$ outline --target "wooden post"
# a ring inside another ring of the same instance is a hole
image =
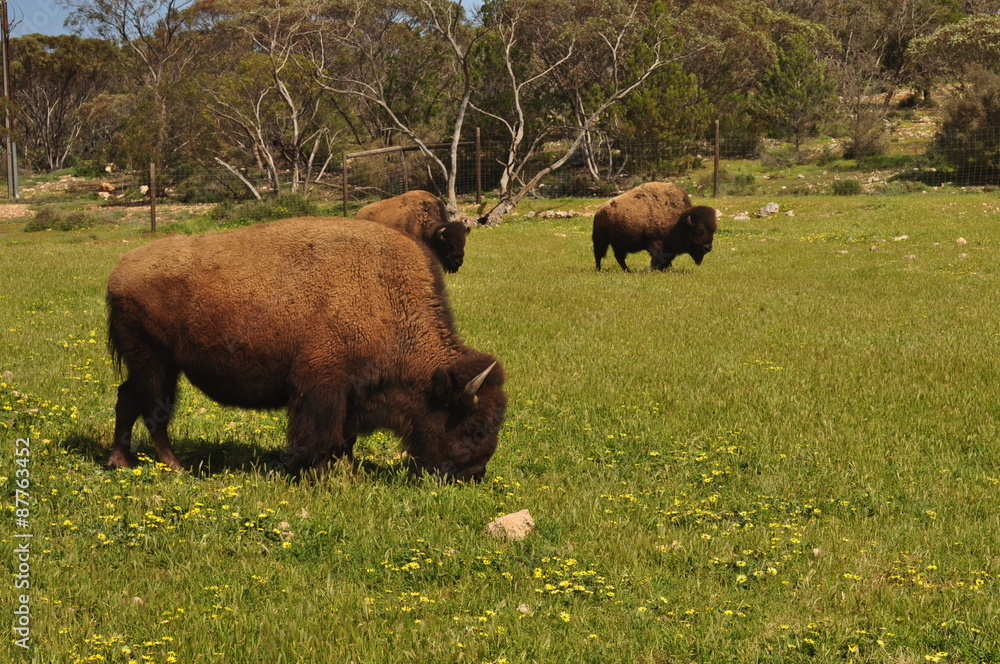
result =
[[[719,197],[720,168],[720,128],[719,121],[717,118],[714,123],[715,131],[714,171],[714,197]]]
[[[399,151],[401,162],[401,166],[403,181],[403,187],[404,193],[408,192],[408,174],[406,160],[406,155],[401,142],[400,146]]]
[[[346,217],[348,212],[347,176],[347,154],[345,150],[342,159],[342,187],[343,209],[343,216]]]
[[[155,233],[157,229],[156,212],[156,184],[155,163],[150,162],[150,180],[149,184],[150,204],[150,229],[151,233]]]
[[[482,189],[481,166],[481,148],[480,127],[475,127],[475,160],[476,164],[475,168],[476,176],[476,205],[482,205]]]

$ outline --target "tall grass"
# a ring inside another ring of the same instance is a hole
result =
[[[339,469],[317,484],[294,484],[278,471],[286,416],[219,408],[186,385],[172,430],[179,456],[193,472],[177,475],[149,462],[132,471],[104,471],[117,382],[104,346],[103,286],[116,258],[145,237],[107,230],[99,241],[62,242],[57,235],[5,233],[3,243],[0,356],[0,478],[13,496],[15,438],[32,437],[32,647],[24,661],[189,662],[993,662],[999,660],[1000,510],[998,275],[995,230],[1000,208],[995,196],[938,194],[923,196],[795,199],[795,215],[736,221],[731,216],[766,202],[748,198],[719,199],[724,215],[713,251],[699,268],[684,256],[666,273],[647,272],[642,254],[630,257],[635,273],[593,271],[588,218],[516,222],[470,234],[465,266],[446,280],[460,330],[468,345],[498,355],[507,371],[510,411],[485,482],[475,487],[407,477],[391,437],[379,434],[358,442],[362,473]],[[482,529],[494,516],[528,507],[539,526],[523,543],[492,540]],[[5,536],[3,559],[13,575],[12,537]]]

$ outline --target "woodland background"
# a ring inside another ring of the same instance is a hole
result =
[[[784,162],[847,158],[877,160],[887,153],[897,114],[933,108],[937,126],[918,165],[969,185],[996,185],[1000,164],[1000,2],[945,0],[719,0],[691,2],[508,0],[472,4],[442,0],[407,0],[395,2],[303,0],[67,0],[74,35],[12,38],[12,107],[22,168],[38,174],[71,168],[74,175],[94,177],[109,171],[146,172],[152,162],[172,186],[168,192],[190,202],[249,193],[239,181],[223,185],[219,172],[240,172],[263,193],[333,194],[346,166],[352,170],[352,196],[394,194],[384,162],[362,166],[343,155],[392,146],[416,146],[405,187],[436,190],[456,212],[456,198],[470,191],[474,132],[486,152],[482,180],[497,195],[485,217],[494,224],[556,171],[571,181],[559,193],[605,195],[643,180],[680,176],[710,159],[716,119],[726,155],[759,157],[780,140]]]

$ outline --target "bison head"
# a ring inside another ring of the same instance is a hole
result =
[[[451,273],[457,272],[463,263],[466,238],[470,229],[460,222],[446,222],[438,225],[433,229],[434,245],[434,250],[445,271]]]
[[[700,265],[705,255],[712,250],[714,234],[717,229],[717,212],[714,208],[707,206],[696,206],[683,211],[677,223],[689,229],[689,253],[697,265]]]
[[[497,446],[498,433],[504,418],[506,406],[506,396],[502,388],[504,380],[503,370],[494,358],[486,354],[471,353],[448,366],[435,370],[425,415],[415,423],[409,441],[409,450],[420,470],[454,479],[479,481],[483,478],[487,463],[493,455]]]

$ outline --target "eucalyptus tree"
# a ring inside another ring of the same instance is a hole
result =
[[[311,5],[277,0],[262,3],[255,0],[224,0],[213,4],[215,39],[226,46],[211,65],[212,75],[204,80],[203,89],[207,110],[227,140],[218,146],[217,159],[234,158],[245,164],[250,162],[266,172],[273,191],[280,194],[286,172],[289,190],[308,192],[309,184],[328,162],[332,153],[327,147],[332,131],[326,120],[323,91],[312,76],[311,62],[298,53],[299,45],[315,30]]]
[[[11,40],[13,102],[23,155],[35,170],[61,170],[80,150],[80,137],[85,124],[88,105],[112,84],[113,46],[101,40],[85,39],[70,35],[50,36],[33,34]]]
[[[335,0],[320,4],[316,18],[318,29],[306,45],[317,83],[331,95],[350,97],[371,109],[387,122],[386,133],[397,132],[407,137],[430,161],[446,185],[446,208],[451,216],[457,216],[456,178],[459,165],[458,151],[472,96],[474,55],[487,30],[483,26],[470,20],[462,3],[445,0],[392,0],[388,3],[368,0]],[[448,157],[443,160],[430,146],[442,138],[446,138],[450,147]]]
[[[493,68],[502,72],[473,107],[500,127],[505,140],[497,203],[479,220],[486,225],[495,225],[552,172],[562,167],[575,155],[608,111],[632,94],[660,68],[687,55],[675,38],[668,10],[660,3],[638,1],[582,2],[567,0],[499,0],[483,4],[484,25],[491,29]],[[547,104],[534,103],[543,98]]]
[[[195,11],[191,0],[62,0],[72,10],[66,23],[78,31],[106,41],[114,45],[125,81],[121,87],[127,88],[130,108],[121,119],[125,135],[126,151],[135,162],[156,161],[162,163],[178,156],[195,142],[188,133],[193,124],[186,105],[192,94],[192,83],[214,45],[211,39],[204,38],[204,12]]]

